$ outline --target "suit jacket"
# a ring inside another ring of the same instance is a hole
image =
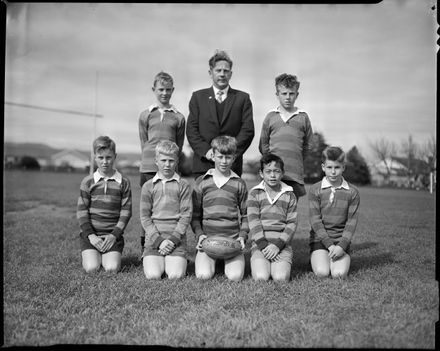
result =
[[[255,133],[254,129],[252,104],[250,99],[249,94],[229,87],[227,98],[223,103],[225,104],[223,116],[220,122],[217,117],[215,95],[212,87],[193,92],[189,104],[189,116],[188,116],[186,133],[188,141],[194,151],[193,164],[193,173],[202,173],[214,167],[214,163],[206,159],[205,155],[211,147],[210,142],[216,137],[222,135],[227,135],[235,137],[237,141],[237,157],[231,169],[240,176],[242,172],[243,155],[250,145]]]

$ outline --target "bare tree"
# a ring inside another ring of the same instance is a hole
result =
[[[426,162],[429,166],[431,172],[435,171],[436,167],[436,139],[434,134],[432,134],[428,140],[423,144],[421,146],[418,151],[418,157]]]
[[[419,151],[419,146],[413,140],[412,135],[409,135],[407,140],[402,141],[401,146],[401,150],[407,164],[406,163],[407,171],[408,183],[410,183],[410,177],[416,173],[416,171],[415,167],[416,167],[415,159]]]
[[[385,173],[378,169],[379,174],[384,175],[385,182],[388,183],[391,175],[391,158],[396,155],[396,147],[395,143],[382,137],[379,139],[369,143],[371,149],[375,158],[383,163],[385,167]]]

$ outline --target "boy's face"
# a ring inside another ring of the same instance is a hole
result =
[[[174,155],[170,154],[165,154],[159,153],[156,157],[155,162],[158,168],[158,172],[168,179],[173,177],[177,163],[177,161]]]
[[[271,163],[264,165],[263,171],[260,170],[260,175],[268,186],[272,188],[277,188],[280,184],[284,173],[279,165],[279,164],[274,161],[271,162]]]
[[[116,154],[110,149],[100,149],[102,150],[98,150],[95,154],[95,161],[97,165],[99,172],[103,175],[108,176],[112,176],[114,172],[114,168],[113,167],[115,162],[116,156]]]
[[[168,106],[174,89],[173,85],[169,82],[163,81],[157,81],[155,86],[152,89],[155,95],[158,102],[163,106]]]
[[[299,94],[297,90],[297,87],[289,88],[286,87],[282,85],[278,85],[277,88],[276,96],[277,96],[281,106],[286,110],[289,111],[293,111],[294,107],[294,104]]]
[[[322,169],[324,172],[327,179],[331,184],[335,186],[339,186],[342,182],[342,174],[345,169],[345,165],[343,163],[336,161],[326,160],[322,165]]]
[[[214,151],[214,156],[215,168],[221,173],[225,175],[229,175],[230,170],[235,159],[235,156],[231,154],[223,154],[216,150]]]
[[[212,79],[213,83],[214,86],[219,89],[225,89],[229,84],[229,80],[231,79],[232,73],[229,63],[226,61],[217,61],[215,65],[212,69],[209,70],[209,73]]]

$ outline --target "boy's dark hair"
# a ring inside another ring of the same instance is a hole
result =
[[[264,166],[274,162],[280,167],[283,173],[284,173],[284,163],[282,159],[278,156],[274,154],[270,153],[263,155],[261,159],[260,160],[260,170],[262,171],[264,170]]]
[[[323,164],[327,160],[334,161],[342,163],[345,163],[345,153],[340,147],[332,146],[327,146],[323,151],[321,160]]]
[[[110,149],[115,155],[116,153],[116,147],[115,143],[112,139],[107,136],[100,136],[94,140],[93,145],[93,149],[95,154],[100,151],[106,149]]]
[[[298,81],[296,76],[290,74],[284,73],[282,74],[281,74],[275,78],[275,85],[277,92],[279,86],[283,86],[287,88],[295,88],[298,90],[300,86],[300,82]]]
[[[215,54],[209,59],[209,68],[212,69],[213,69],[217,61],[226,61],[229,63],[230,67],[230,69],[232,69],[233,63],[229,56],[225,51],[221,50],[216,50]]]
[[[235,138],[231,136],[224,135],[214,138],[211,142],[211,146],[214,152],[216,150],[220,153],[226,155],[235,155],[237,151],[237,143]]]
[[[154,87],[156,86],[157,82],[166,82],[171,84],[172,86],[173,84],[173,79],[171,75],[165,72],[162,71],[157,74],[156,75],[154,79],[153,86]]]

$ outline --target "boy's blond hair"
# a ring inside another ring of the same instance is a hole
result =
[[[214,138],[211,142],[211,146],[213,150],[225,155],[235,155],[237,151],[237,142],[235,138],[231,136],[224,135]]]
[[[159,154],[172,155],[174,156],[176,160],[178,160],[179,154],[179,148],[176,143],[173,142],[168,140],[162,140],[156,145],[155,150],[156,157],[160,156],[159,155]]]
[[[106,136],[99,136],[94,140],[93,145],[94,154],[96,154],[100,151],[106,149],[110,149],[115,155],[116,153],[116,145],[115,143],[110,137]]]
[[[154,88],[158,82],[164,83],[171,83],[169,84],[173,85],[173,79],[171,75],[165,72],[162,71],[155,75],[153,86]]]
[[[327,146],[323,151],[321,160],[323,164],[326,160],[335,161],[344,164],[345,162],[345,153],[340,147],[334,146]]]

